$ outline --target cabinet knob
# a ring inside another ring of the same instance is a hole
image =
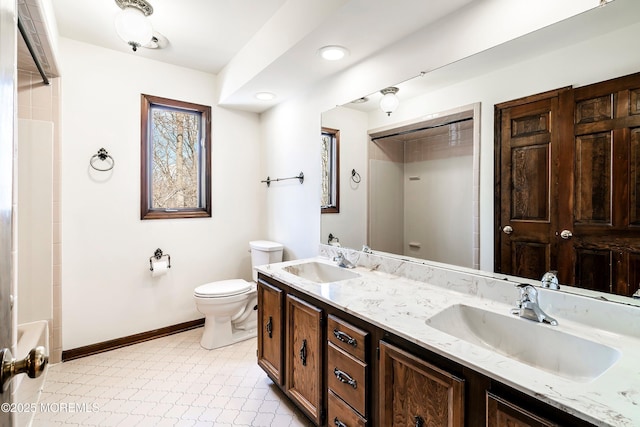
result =
[[[502,231],[506,234],[508,235],[512,234],[514,230],[512,229],[514,228],[509,225],[503,227]]]
[[[423,427],[424,425],[424,419],[420,416],[416,415],[414,418],[415,423],[415,427]]]

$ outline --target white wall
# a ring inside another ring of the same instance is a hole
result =
[[[252,279],[248,241],[265,238],[265,221],[261,212],[264,183],[260,185],[260,122],[256,114],[233,111],[215,107],[213,75],[140,58],[133,53],[121,53],[66,39],[60,39],[60,61],[63,69],[62,92],[62,233],[63,261],[62,284],[63,349],[71,349],[204,317],[196,311],[192,295],[195,287],[210,281],[231,278]],[[141,93],[212,106],[212,219],[140,220],[140,97]],[[152,279],[149,269],[149,258],[157,247],[171,255],[172,267],[166,275]],[[112,172],[97,172],[89,168],[89,159],[102,146],[116,159]],[[304,165],[295,164],[285,170],[297,174]]]
[[[398,254],[404,254],[404,236],[405,220],[404,213],[405,203],[404,180],[404,163],[370,158],[369,163],[370,194],[368,207],[369,211],[368,222],[370,231],[367,242],[374,250]],[[363,204],[362,209],[366,215],[367,204]]]
[[[480,193],[480,267],[484,270],[493,270],[493,108],[497,103],[569,85],[579,86],[640,71],[640,57],[629,52],[636,52],[635,39],[640,30],[640,24],[634,24],[598,37],[584,39],[577,44],[536,57],[528,57],[522,52],[518,61],[505,67],[427,94],[415,102],[422,104],[422,111],[407,110],[404,101],[394,114],[400,121],[479,102],[481,102]],[[309,170],[310,179],[319,180],[319,143],[316,143],[320,127],[319,118],[323,110],[328,110],[340,102],[346,102],[395,83],[389,76],[416,75],[421,58],[426,62],[434,61],[430,53],[433,33],[417,34],[357,66],[318,86],[314,92],[276,107],[263,116],[266,149],[283,153],[295,151],[295,161],[318,166]],[[295,255],[306,256],[318,254],[312,248],[322,240],[319,234],[319,215],[316,211],[318,184],[314,183],[298,198],[269,198],[266,206],[270,233],[289,247],[303,248]],[[289,218],[282,216],[279,212],[299,209],[309,214],[295,220],[295,229],[305,231],[304,235],[286,233]],[[281,166],[281,157],[270,156],[265,159],[266,168]],[[456,44],[448,43],[447,48],[456,50]],[[311,200],[311,206],[304,206],[305,199]],[[444,33],[438,40],[446,40]],[[280,138],[283,131],[287,137]]]
[[[321,213],[322,229],[322,242],[327,244],[329,232],[339,238],[341,245],[352,248],[359,248],[367,242],[367,223],[366,210],[362,210],[362,206],[366,206],[368,185],[367,160],[361,153],[366,153],[368,141],[366,130],[368,121],[367,114],[355,110],[344,108],[337,108],[322,115],[322,126],[340,130],[340,213]],[[352,170],[356,170],[360,177],[360,183],[352,181]]]
[[[473,197],[473,155],[450,155],[452,156],[418,162],[405,163],[403,180],[405,197],[404,216],[404,244],[402,253],[409,256],[473,268],[473,211],[472,207]],[[411,243],[418,243],[419,247],[412,247]],[[419,177],[414,181],[409,177]]]

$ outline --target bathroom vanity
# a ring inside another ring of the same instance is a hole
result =
[[[639,308],[539,288],[541,308],[558,320],[557,326],[532,321],[510,314],[519,293],[515,282],[445,265],[429,264],[346,250],[340,250],[357,268],[338,268],[332,260],[336,249],[323,247],[320,257],[258,267],[258,363],[275,383],[316,425],[347,426],[547,426],[637,426],[640,422],[640,371],[636,363],[640,356]]]

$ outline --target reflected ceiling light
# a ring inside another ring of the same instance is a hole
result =
[[[381,90],[383,96],[380,102],[380,106],[383,112],[387,113],[388,117],[397,108],[399,104],[399,100],[396,94],[399,90],[397,87],[388,87]]]
[[[259,92],[255,94],[255,98],[256,98],[263,101],[269,101],[275,99],[276,95],[272,93],[268,92]]]
[[[319,53],[322,58],[326,60],[333,61],[339,60],[343,58],[348,55],[349,51],[345,48],[341,46],[333,45],[328,45],[330,46],[325,46],[319,49]]]
[[[115,22],[115,26],[118,36],[130,46],[134,52],[140,47],[146,45],[152,40],[153,34],[153,29],[151,24],[147,17],[153,13],[153,7],[145,0],[115,0],[116,4],[123,10],[116,15]]]

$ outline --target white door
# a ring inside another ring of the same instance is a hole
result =
[[[16,327],[16,317],[12,311],[12,297],[15,293],[14,262],[12,254],[14,234],[13,221],[14,151],[16,54],[16,37],[17,31],[16,0],[0,0],[0,351],[7,354],[5,349],[16,349],[12,346]],[[12,426],[13,422],[10,409],[12,391],[8,389],[1,393],[0,426]]]

